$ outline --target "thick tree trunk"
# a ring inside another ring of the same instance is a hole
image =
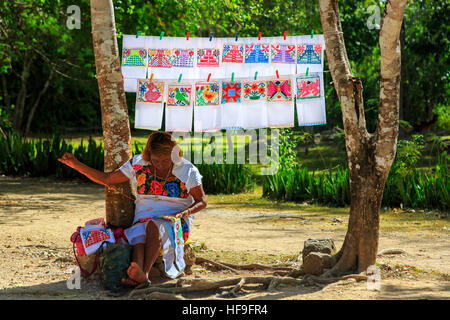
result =
[[[347,56],[339,14],[337,0],[319,0],[319,4],[323,31],[327,50],[327,58],[336,91],[341,105],[348,158],[351,200],[349,223],[345,241],[340,251],[334,256],[336,263],[324,276],[333,276],[348,272],[362,272],[375,263],[378,249],[379,229],[379,213],[386,180],[395,155],[398,132],[398,120],[400,73],[400,52],[398,40],[406,0],[387,1],[380,36],[381,58],[380,107],[376,131],[372,134],[367,132],[365,119],[361,80],[353,76]]]
[[[112,172],[132,157],[131,138],[125,94],[122,82],[121,66],[119,57],[117,40],[115,31],[114,8],[111,0],[91,0],[91,16],[94,51],[101,106],[104,143],[104,172]],[[119,193],[106,188],[105,192],[106,198],[106,221],[116,226],[130,226],[134,216],[134,203]],[[115,186],[118,190],[131,196],[131,186],[128,182]]]

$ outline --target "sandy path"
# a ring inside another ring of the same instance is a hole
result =
[[[83,290],[67,290],[66,281],[70,276],[69,268],[75,266],[69,239],[76,227],[93,218],[104,216],[104,189],[100,186],[79,182],[65,182],[44,178],[22,178],[0,177],[0,298],[60,299],[69,298],[108,298],[95,280],[83,280]],[[254,254],[279,256],[280,254],[296,256],[302,249],[304,241],[309,238],[332,237],[339,249],[345,236],[346,216],[337,217],[343,221],[342,225],[333,225],[332,220],[335,216],[327,216],[319,212],[315,213],[296,211],[271,212],[266,210],[227,210],[211,203],[206,209],[195,216],[191,239],[197,242],[206,244],[208,249]],[[450,298],[450,284],[448,276],[450,272],[450,240],[448,231],[439,230],[434,233],[388,232],[381,230],[379,251],[386,248],[403,248],[407,254],[379,258],[377,262],[392,265],[409,265],[427,271],[419,273],[392,272],[383,276],[381,292],[367,290],[365,282],[347,281],[323,288],[309,287],[284,287],[278,292],[254,296],[259,299],[340,299],[419,298]],[[195,271],[190,277],[199,276],[217,279],[233,276],[225,272]],[[280,224],[271,222],[270,218],[281,217],[293,222]],[[242,274],[260,274],[251,272]],[[252,298],[251,294],[244,298]]]

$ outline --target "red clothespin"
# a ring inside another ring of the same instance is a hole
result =
[[[277,69],[276,71],[276,75],[279,80],[279,73]]]
[[[287,32],[288,31],[284,31],[283,36],[284,34],[284,40],[286,40]]]
[[[207,78],[207,82],[211,81],[210,80],[211,74],[210,72]]]
[[[262,32],[259,32],[258,37],[258,41],[262,39],[261,38]]]
[[[187,40],[189,40],[190,34],[190,32],[187,32]]]

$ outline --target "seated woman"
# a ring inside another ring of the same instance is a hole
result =
[[[190,162],[182,157],[182,151],[169,133],[159,131],[151,134],[142,153],[134,156],[131,160],[126,162],[118,169],[110,173],[102,172],[89,167],[79,161],[72,155],[66,153],[58,160],[83,174],[95,182],[105,185],[111,185],[125,182],[131,180],[132,185],[137,191],[137,195],[133,225],[125,231],[128,241],[133,247],[132,262],[127,271],[129,278],[121,280],[126,284],[135,285],[148,281],[148,275],[162,248],[166,275],[174,279],[182,274],[185,267],[184,256],[184,242],[187,238],[191,227],[194,214],[207,207],[207,201],[201,182],[202,177],[197,168]]]

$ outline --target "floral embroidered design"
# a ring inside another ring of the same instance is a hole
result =
[[[136,173],[136,177],[138,181],[138,194],[160,195],[165,196],[181,198],[186,198],[190,195],[186,187],[185,183],[176,177],[171,177],[166,180],[158,178],[150,171],[149,166],[133,165]]]
[[[171,61],[172,51],[168,49],[148,49],[148,67],[159,68],[169,68],[173,67],[173,62]]]
[[[322,46],[319,44],[305,44],[301,45],[298,45],[297,48],[298,56],[297,63],[300,64],[321,64],[321,62]]]
[[[206,83],[197,83],[196,86],[196,105],[198,106],[213,105],[219,105],[219,82],[210,82]]]
[[[237,63],[243,63],[244,59],[244,52],[243,45],[234,45],[224,44],[223,49],[222,58],[222,62]]]
[[[241,102],[241,93],[242,83],[240,82],[222,82],[222,95],[221,102],[222,104],[227,103],[237,102]]]
[[[219,67],[220,51],[219,49],[213,49],[209,48],[207,49],[198,49],[197,52],[197,66],[200,67]]]
[[[251,82],[244,82],[243,85],[243,99],[247,101],[255,101],[266,100],[267,95],[267,91],[266,84],[264,81],[253,81]]]
[[[271,59],[272,63],[280,63],[295,64],[296,62],[296,45],[294,44],[290,45],[282,44],[274,44],[272,45],[271,46]]]
[[[163,103],[164,82],[152,81],[145,79],[138,79],[138,85],[137,102]]]
[[[318,76],[300,76],[302,77],[297,77],[297,93],[296,97],[299,99],[303,99],[318,98],[320,97],[320,77]]]
[[[276,80],[272,81],[268,81],[267,84],[268,97],[267,98],[268,101],[292,101],[292,96],[291,81],[289,80]]]
[[[194,65],[194,49],[174,49],[172,52],[171,61],[173,61],[173,67],[193,67]]]
[[[245,45],[245,63],[268,63],[269,61],[269,45],[261,44],[254,44],[252,45]]]
[[[122,66],[141,67],[145,67],[146,65],[147,55],[147,51],[144,49],[125,49],[123,50],[122,61]]]
[[[178,197],[180,193],[180,189],[178,184],[174,182],[168,182],[170,183],[166,183],[165,187],[166,187],[168,194],[171,197]]]
[[[159,182],[156,180],[152,180],[150,184],[150,189],[152,193],[152,194],[157,195],[161,195],[163,192],[163,187],[160,182]]]

